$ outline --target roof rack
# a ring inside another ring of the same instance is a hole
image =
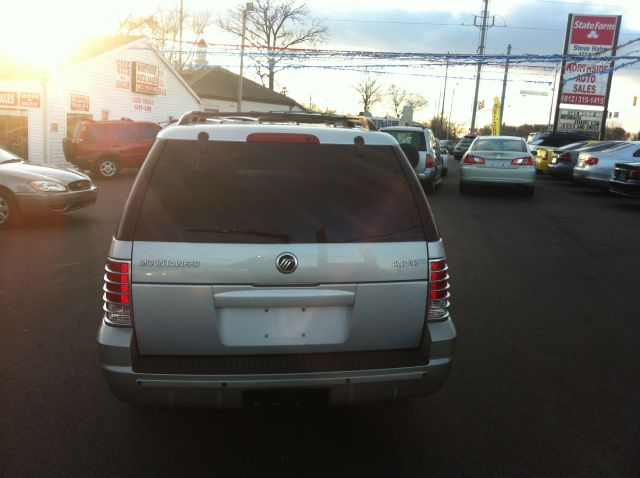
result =
[[[363,129],[377,132],[377,128],[373,122],[366,117],[354,115],[339,115],[319,113],[291,112],[213,112],[191,111],[183,114],[177,124],[183,125],[212,122],[221,123],[237,123],[241,122],[274,123],[317,124],[323,124],[338,127]]]

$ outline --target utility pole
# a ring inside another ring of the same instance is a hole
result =
[[[505,97],[507,81],[508,70],[509,66],[509,58],[511,51],[512,45],[509,43],[507,51],[507,56],[505,65],[505,69],[502,89],[500,109],[500,116],[499,114],[500,122],[501,127],[503,123],[503,117]]]
[[[240,64],[240,72],[238,81],[237,96],[237,113],[242,111],[243,83],[243,61],[245,46],[246,26],[248,13],[254,10],[254,6],[252,2],[248,2],[243,10],[242,30],[241,41]]]
[[[178,70],[182,70],[182,64],[183,32],[184,13],[183,4],[183,0],[180,0],[179,24],[179,42],[178,65]]]
[[[479,44],[478,53],[480,56],[484,54],[486,29],[495,25],[495,17],[492,17],[492,24],[488,26],[488,4],[489,0],[483,0],[484,5],[482,14],[481,33],[480,46]],[[478,63],[474,98],[471,125],[470,129],[475,131],[475,124],[477,108],[480,78],[482,63],[481,59],[479,59]],[[477,17],[474,17],[474,25],[477,26],[476,21]]]
[[[558,63],[554,71],[554,80],[551,95],[551,103],[549,113],[548,124],[547,129],[551,129],[552,125],[551,120],[554,104],[555,106],[554,99],[554,92],[555,94],[557,90],[558,78],[558,70],[560,69],[561,63]]]
[[[448,75],[449,61],[449,54],[450,52],[448,50],[447,54],[447,58],[445,74],[445,78],[443,96],[442,100],[441,119],[440,123],[442,124],[443,122],[444,113],[445,105],[446,92]]]

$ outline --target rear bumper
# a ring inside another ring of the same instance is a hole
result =
[[[518,185],[530,187],[535,185],[535,181],[536,177],[534,168],[530,167],[520,167],[516,169],[487,168],[471,166],[472,167],[465,167],[460,169],[460,182],[467,184],[485,184],[508,185]]]
[[[95,187],[89,190],[79,191],[72,191],[57,193],[49,193],[41,192],[25,194],[16,194],[17,199],[22,213],[31,214],[61,213],[89,206],[96,202],[98,190]]]
[[[548,172],[549,162],[546,158],[538,158],[538,156],[535,160],[535,168],[539,171],[544,172]]]
[[[456,337],[456,332],[451,319],[443,322],[435,322],[428,325],[432,337],[431,354],[428,364],[391,368],[348,370],[306,373],[213,374],[199,373],[142,373],[135,371],[132,359],[132,342],[134,338],[132,329],[112,327],[103,323],[98,334],[99,355],[103,374],[112,393],[122,401],[134,404],[168,406],[202,406],[218,408],[238,408],[243,406],[245,393],[278,390],[320,390],[326,392],[329,404],[348,404],[379,400],[387,400],[433,393],[442,386],[450,370]]]
[[[571,179],[574,166],[567,162],[559,162],[555,164],[548,164],[548,172],[551,176],[560,178],[564,178]]]
[[[429,182],[432,180],[435,173],[435,168],[428,168],[421,171],[416,171],[416,174],[421,182]]]
[[[609,191],[610,191],[616,194],[633,197],[640,198],[640,182],[628,182],[624,181],[610,180],[608,184],[609,184]]]
[[[593,187],[603,188],[608,189],[609,180],[596,177],[590,172],[587,170],[577,167],[573,169],[572,176],[573,180],[581,184]]]

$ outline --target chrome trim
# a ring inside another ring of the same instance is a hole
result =
[[[292,253],[288,252],[283,252],[277,256],[275,261],[276,269],[280,272],[284,274],[291,274],[297,269],[298,265],[298,260],[296,256]]]
[[[126,304],[109,300],[106,294],[114,294],[131,297],[131,289],[127,292],[116,292],[107,289],[107,284],[122,285],[126,285],[131,286],[131,269],[132,265],[130,260],[114,259],[108,256],[104,267],[105,271],[103,278],[103,306],[102,308],[105,313],[103,319],[109,326],[126,327],[133,327],[133,316],[130,301]],[[107,279],[107,273],[118,274],[124,274],[123,272],[113,270],[109,268],[109,263],[128,264],[127,282],[119,282]],[[116,313],[108,308],[109,304],[122,307],[123,310],[122,315],[129,316],[128,323],[125,323],[111,319],[111,315]]]

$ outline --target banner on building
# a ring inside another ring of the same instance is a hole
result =
[[[70,107],[71,111],[78,111],[89,112],[89,96],[85,95],[75,94],[70,94]]]
[[[159,87],[160,67],[139,62],[132,62],[132,91],[139,93],[153,94],[156,95],[159,91]]]

